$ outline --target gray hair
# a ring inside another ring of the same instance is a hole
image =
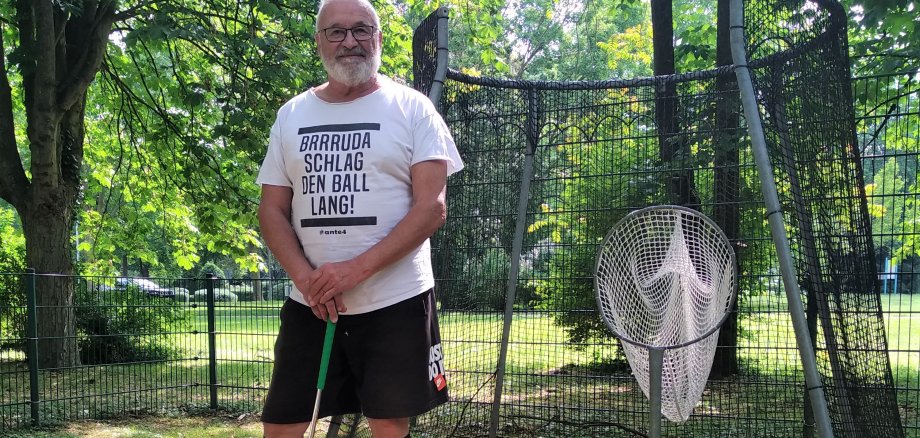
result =
[[[369,0],[351,0],[363,5],[371,14],[373,18],[373,24],[376,29],[380,31],[380,20],[376,10],[373,5]],[[323,11],[328,4],[342,0],[320,0],[317,9],[315,20],[315,33],[317,33],[321,30],[319,23],[320,17]]]

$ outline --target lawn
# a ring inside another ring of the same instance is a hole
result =
[[[51,437],[260,436],[256,415],[270,377],[273,341],[278,324],[279,301],[222,303],[215,311],[215,339],[218,415],[207,409],[211,400],[208,349],[208,319],[205,309],[191,305],[187,330],[163,336],[183,355],[172,361],[83,367],[62,372],[42,373],[42,417],[69,419],[64,423],[52,424],[53,429],[16,429],[21,436]],[[601,421],[618,411],[640,416],[644,397],[627,373],[612,379],[596,366],[598,359],[611,357],[611,345],[571,346],[565,333],[547,313],[517,313],[512,326],[503,401],[516,410],[503,416],[532,416],[544,424],[551,416],[588,423]],[[454,399],[461,401],[444,412],[458,412],[464,422],[479,424],[488,419],[489,408],[503,325],[499,315],[441,312],[442,332]],[[740,353],[745,372],[765,382],[800,376],[797,351],[783,296],[749,298],[746,304],[763,310],[746,315]],[[903,294],[882,296],[893,371],[904,423],[916,437],[920,358],[920,300]],[[802,398],[795,386],[788,390],[770,384],[742,386],[731,382],[710,385],[700,410],[731,416],[731,409],[748,409],[745,400],[755,400],[763,405],[769,396],[775,400],[765,404],[778,408]],[[28,376],[19,356],[0,352],[0,429],[28,424],[29,407],[21,402],[28,399]],[[799,416],[780,411],[755,414],[781,425],[785,416],[794,428]],[[506,436],[534,436],[527,421],[520,421],[519,428],[506,430]],[[578,408],[578,403],[604,404],[605,410],[590,411]],[[689,423],[688,430],[706,429]]]

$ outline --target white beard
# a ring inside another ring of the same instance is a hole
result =
[[[321,56],[322,62],[330,78],[345,85],[352,87],[359,85],[371,79],[378,71],[381,64],[381,55],[379,50],[371,49],[371,56],[358,63],[347,63],[339,62],[335,56],[331,57]],[[366,54],[366,51],[357,48],[354,52]],[[340,50],[336,55],[344,54],[345,50]]]

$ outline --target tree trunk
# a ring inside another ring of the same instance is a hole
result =
[[[675,200],[671,201],[686,206],[698,206],[700,202],[693,188],[693,173],[688,164],[689,147],[686,136],[680,132],[681,126],[679,111],[679,99],[676,88],[676,83],[672,81],[658,81],[656,88],[655,112],[659,141],[659,153],[662,165],[671,169],[669,184]],[[673,21],[671,0],[651,0],[651,7],[653,42],[653,68],[655,76],[671,75],[675,73],[675,66],[673,40]]]
[[[720,98],[716,108],[716,119],[714,167],[715,206],[713,213],[713,219],[733,245],[736,255],[736,265],[740,259],[736,243],[740,233],[740,218],[738,200],[740,183],[739,164],[740,132],[739,128],[740,118],[739,114],[740,104],[734,72],[716,78],[716,88]],[[736,300],[728,318],[719,332],[718,345],[709,378],[721,378],[738,373],[737,343],[738,339],[738,317]],[[732,65],[730,42],[729,13],[730,0],[718,0],[716,60],[717,66]]]
[[[263,301],[263,294],[262,287],[261,274],[258,269],[252,274],[253,296],[253,301]]]
[[[27,250],[27,266],[34,268],[38,274],[36,280],[38,337],[38,362],[41,369],[69,367],[79,365],[79,357],[76,340],[76,328],[73,304],[74,287],[71,248],[70,244],[72,220],[72,203],[60,189],[33,197],[33,203],[24,211],[20,211]]]

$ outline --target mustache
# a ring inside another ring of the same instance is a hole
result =
[[[356,55],[361,56],[366,56],[367,52],[359,46],[351,48],[345,48],[343,47],[338,49],[336,53],[336,57],[343,56],[352,56]]]

